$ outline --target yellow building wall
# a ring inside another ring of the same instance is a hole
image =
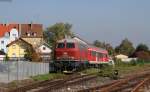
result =
[[[8,52],[7,50],[8,57],[24,57],[25,53],[25,49],[19,45],[18,44],[14,44],[8,47]]]

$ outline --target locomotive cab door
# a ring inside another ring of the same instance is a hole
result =
[[[98,53],[96,51],[96,62],[98,62]]]

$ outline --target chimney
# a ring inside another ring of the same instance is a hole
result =
[[[19,30],[18,28],[19,34],[19,39],[21,36],[21,24],[19,24]]]
[[[31,22],[31,31],[33,27],[33,25],[32,20]]]

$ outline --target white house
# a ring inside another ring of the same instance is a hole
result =
[[[49,45],[45,43],[44,43],[39,46],[38,47],[36,50],[36,53],[37,51],[40,55],[43,61],[49,61],[51,58],[51,54],[52,50],[51,50]]]
[[[19,34],[17,29],[13,28],[10,30],[2,30],[4,34],[5,35],[1,35],[0,38],[0,50],[5,51],[3,52],[7,53],[7,50],[6,45],[7,45],[16,39],[19,38]],[[0,31],[1,31],[1,30],[0,29]]]
[[[10,33],[9,38],[10,42],[11,42],[17,39],[18,37],[19,39],[19,31],[16,29],[14,28],[10,30]]]
[[[121,54],[117,55],[116,54],[115,58],[123,60],[121,59],[127,59],[128,57],[128,56]]]
[[[124,62],[129,62],[133,60],[137,60],[137,58],[129,58],[128,56],[121,54],[117,55],[114,57],[117,59],[119,59]]]
[[[10,42],[9,39],[9,33],[7,31],[3,37],[0,37],[0,50],[6,53],[7,52],[6,47],[6,45]]]

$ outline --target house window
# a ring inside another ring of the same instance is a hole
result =
[[[29,36],[30,36],[30,33],[26,32],[26,35]]]
[[[35,32],[34,35],[35,36],[38,34]]]
[[[14,53],[13,52],[12,57],[16,57],[16,54]]]
[[[43,47],[43,50],[46,50],[46,47]]]
[[[27,31],[26,34],[27,35],[28,35]]]
[[[4,41],[1,41],[1,44],[4,44]]]
[[[16,34],[12,34],[12,36],[16,37]]]
[[[27,36],[30,36],[30,34],[29,32]]]
[[[38,33],[34,32],[33,31],[32,36],[36,36],[37,34]]]
[[[4,49],[2,49],[0,50],[4,52]]]

